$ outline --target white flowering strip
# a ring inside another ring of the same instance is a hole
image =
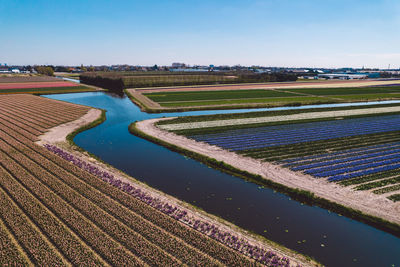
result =
[[[159,125],[158,127],[165,130],[178,130],[193,129],[213,127],[228,126],[250,124],[266,123],[271,122],[291,121],[296,120],[313,119],[350,116],[361,115],[376,114],[383,113],[400,112],[400,106],[396,106],[392,107],[387,107],[373,108],[363,109],[343,110],[335,111],[313,112],[279,116],[259,117],[254,118],[232,119],[224,120],[206,121],[187,123],[182,123]]]

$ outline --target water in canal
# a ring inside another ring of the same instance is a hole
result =
[[[241,227],[252,231],[287,247],[313,257],[327,266],[400,266],[400,239],[392,235],[318,207],[307,206],[292,200],[287,196],[210,168],[196,161],[128,133],[128,125],[134,121],[165,116],[179,116],[239,112],[244,112],[250,110],[232,110],[202,111],[179,113],[148,114],[143,112],[126,97],[99,92],[85,93],[50,95],[46,97],[99,108],[107,110],[107,119],[103,124],[79,134],[74,140],[78,145],[112,165],[151,186],[201,208],[208,212],[219,216]],[[341,106],[349,104],[337,104],[335,105],[321,105],[317,107]],[[280,109],[298,109],[303,107],[279,108]]]

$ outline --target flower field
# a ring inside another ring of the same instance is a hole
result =
[[[40,146],[34,143],[39,136],[54,126],[75,120],[88,112],[89,108],[30,95],[0,95],[0,265],[31,265],[56,266],[72,265],[95,266],[102,265],[125,266],[144,266],[148,265],[167,266],[213,266],[218,265],[241,266],[256,266],[261,264],[271,266],[291,266],[289,259],[281,257],[270,251],[251,245],[233,234],[222,231],[215,226],[200,220],[193,220],[186,212],[160,200],[153,198],[137,189],[114,178],[112,174],[100,170],[92,164],[87,163],[52,145]]]
[[[79,84],[70,82],[56,81],[54,82],[35,82],[15,83],[0,83],[0,90],[11,89],[18,89],[37,88],[58,87],[70,87],[79,86]]]
[[[32,76],[34,77],[0,77],[0,94],[21,93],[33,93],[37,94],[44,93],[72,92],[89,91],[94,91],[95,89],[76,83],[72,82],[68,82],[55,78],[51,77],[47,77],[49,78],[38,76],[39,77]]]
[[[274,163],[298,172],[309,175],[317,179],[325,179],[331,182],[337,182],[346,186],[351,186],[356,190],[368,190],[376,194],[383,195],[394,201],[400,200],[397,196],[400,190],[400,115],[393,113],[387,115],[383,114],[364,117],[338,118],[319,121],[305,122],[301,121],[294,124],[285,123],[277,125],[234,129],[227,127],[223,130],[207,132],[207,127],[196,134],[189,131],[183,134],[192,139],[222,148],[255,159]],[[397,110],[398,106],[373,109],[362,109],[360,113],[372,114],[374,110],[383,109],[388,112]],[[158,126],[163,129],[172,126],[181,131],[179,124],[166,124]],[[211,123],[215,126],[220,121],[204,121],[203,124]],[[278,121],[280,116],[271,117],[271,122]],[[300,118],[307,117],[307,113],[301,113]],[[250,122],[252,118],[239,120]],[[185,124],[194,124],[202,122],[194,122]],[[346,113],[345,110],[338,113]]]

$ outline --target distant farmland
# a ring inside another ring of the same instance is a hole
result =
[[[46,93],[59,93],[76,92],[95,91],[96,89],[76,83],[70,82],[66,82],[56,78],[39,76],[27,77],[17,77],[0,77],[0,94],[21,93],[43,94]]]
[[[350,102],[400,99],[400,86],[396,85],[397,81],[366,81],[334,82],[331,81],[327,82],[313,83],[307,82],[250,84],[236,85],[205,86],[133,89],[127,90],[132,100],[148,112],[177,111],[209,109],[234,108],[272,107],[279,106],[291,106],[313,104]],[[394,86],[386,86],[394,83]]]

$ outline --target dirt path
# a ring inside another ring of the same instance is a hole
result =
[[[183,148],[224,162],[234,167],[263,177],[291,188],[295,188],[312,192],[317,196],[363,212],[370,215],[382,218],[394,223],[400,224],[400,202],[395,203],[383,196],[364,191],[354,191],[350,188],[341,186],[335,183],[331,183],[324,179],[316,179],[308,175],[301,174],[268,162],[263,162],[250,158],[241,156],[236,154],[208,144],[194,141],[185,137],[176,135],[158,128],[153,124],[158,121],[167,119],[154,119],[138,122],[137,127],[142,131],[161,140],[178,146]]]
[[[131,95],[133,97],[143,105],[144,105],[148,108],[153,109],[167,109],[163,107],[158,103],[153,101],[149,98],[143,95],[142,93],[135,89],[127,89],[127,90]]]

